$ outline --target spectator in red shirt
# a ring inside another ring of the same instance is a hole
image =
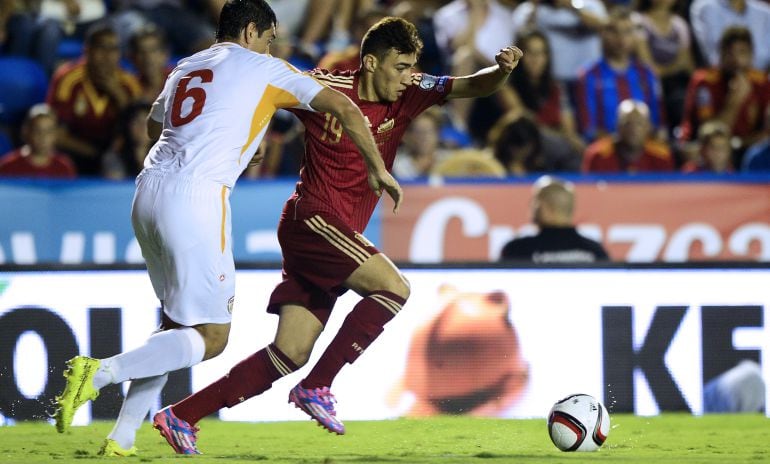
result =
[[[649,109],[644,102],[633,100],[623,100],[619,105],[617,114],[618,126],[616,134],[603,136],[587,147],[583,159],[582,171],[588,173],[616,173],[659,172],[674,171],[674,161],[670,148],[664,143],[653,137]]]
[[[45,104],[37,104],[30,109],[22,127],[22,138],[25,143],[21,147],[6,154],[0,158],[0,177],[62,178],[71,179],[76,178],[76,170],[71,160],[65,155],[55,151],[57,120],[55,115],[49,106]]]
[[[750,32],[745,27],[733,26],[724,31],[720,44],[720,67],[697,70],[693,75],[688,86],[685,107],[685,113],[680,137],[683,142],[694,139],[701,124],[713,119],[719,120],[726,124],[738,141],[739,148],[742,149],[760,139],[762,135],[762,118],[770,100],[770,83],[765,73],[752,68],[753,44]]]
[[[731,173],[734,171],[732,159],[733,153],[731,142],[731,134],[730,130],[723,122],[714,120],[706,122],[700,127],[698,137],[698,157],[685,163],[682,167],[682,172],[687,173]]]
[[[140,85],[134,77],[120,68],[120,52],[118,36],[110,26],[102,23],[92,26],[85,39],[84,58],[61,66],[54,75],[48,91],[47,101],[56,113],[61,124],[57,140],[57,147],[71,156],[81,176],[101,176],[103,154],[112,143],[122,110],[135,100],[140,92]]]

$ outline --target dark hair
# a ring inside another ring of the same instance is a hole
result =
[[[136,161],[134,152],[137,146],[137,141],[132,138],[130,127],[131,121],[138,115],[143,115],[151,110],[151,102],[140,99],[133,102],[123,109],[119,116],[118,133],[122,142],[118,156],[118,160],[127,177],[137,177],[143,166]]]
[[[539,129],[534,121],[527,117],[521,117],[508,123],[501,129],[493,148],[495,158],[503,164],[507,168],[512,160],[511,148],[532,145],[532,150],[528,155],[524,163],[528,172],[540,172],[544,170],[543,160],[541,154],[541,142]]]
[[[374,24],[366,33],[362,41],[360,55],[362,60],[365,55],[371,54],[379,58],[383,57],[390,49],[394,49],[401,54],[408,54],[415,53],[419,55],[423,47],[423,43],[415,26],[408,21],[401,18],[393,17],[386,17]]]
[[[162,49],[167,49],[168,45],[164,31],[154,24],[148,23],[132,34],[128,43],[128,52],[134,55],[137,51],[141,40],[148,37],[153,37],[157,39]]]
[[[638,0],[636,8],[636,11],[642,12],[646,12],[651,10],[653,6],[653,0]],[[676,10],[681,2],[678,0],[670,6],[669,11],[676,11]]]
[[[636,10],[640,12],[646,12],[652,9],[653,4],[652,0],[638,0],[636,4]]]
[[[734,44],[742,42],[748,44],[753,49],[753,42],[751,34],[749,30],[742,26],[731,26],[724,30],[720,39],[720,51],[724,52]]]
[[[608,15],[608,19],[605,24],[605,26],[613,26],[617,22],[623,20],[632,20],[633,10],[625,5],[615,5],[610,8]]]
[[[238,38],[241,33],[250,23],[254,23],[259,35],[268,30],[278,23],[275,13],[265,0],[227,0],[223,6],[220,14],[218,28],[216,34],[216,39],[221,40]]]
[[[85,46],[93,46],[105,36],[113,35],[118,36],[116,29],[107,21],[101,21],[96,23],[95,23],[88,28],[85,34],[84,43]]]
[[[541,39],[545,45],[548,58],[545,73],[536,82],[532,82],[529,78],[523,66],[517,66],[511,74],[510,79],[510,83],[517,92],[522,101],[526,107],[536,113],[551,94],[553,83],[553,78],[551,70],[551,52],[549,43],[547,38],[540,30],[534,29],[530,29],[524,31],[517,36],[517,46],[526,54],[526,43],[532,39]]]

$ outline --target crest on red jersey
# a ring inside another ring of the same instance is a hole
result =
[[[395,125],[395,119],[388,119],[386,118],[377,128],[377,134],[382,133],[391,130]]]

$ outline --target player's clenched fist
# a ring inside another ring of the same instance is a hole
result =
[[[519,61],[523,57],[523,53],[517,46],[510,46],[500,50],[501,51],[496,54],[495,59],[501,71],[509,74],[516,67]]]

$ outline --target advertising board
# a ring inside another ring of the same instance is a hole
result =
[[[457,269],[404,269],[413,291],[407,305],[357,363],[344,367],[333,386],[341,419],[372,420],[443,413],[504,417],[544,417],[553,402],[568,394],[580,392],[600,397],[611,411],[651,415],[664,411],[704,412],[704,387],[717,376],[747,359],[759,365],[766,384],[770,376],[770,331],[768,320],[770,269]],[[65,360],[80,353],[103,358],[142,344],[157,326],[159,307],[144,271],[0,272],[0,422],[46,418],[53,397],[64,386],[61,374]],[[271,342],[278,319],[263,310],[272,289],[281,279],[279,270],[240,270],[238,278],[230,344],[221,356],[172,376],[158,405],[172,403],[227,373],[232,365]],[[289,389],[307,373],[358,298],[348,293],[342,297],[307,366],[275,384],[269,392],[219,414],[223,420],[260,421],[307,419],[286,401]],[[76,413],[75,424],[116,416],[125,386],[104,392],[96,402]]]

